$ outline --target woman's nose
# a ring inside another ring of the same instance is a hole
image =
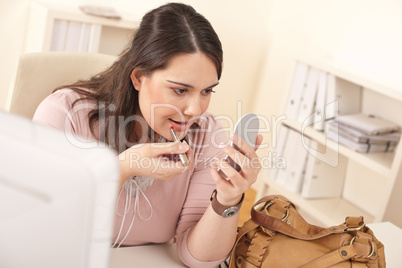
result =
[[[199,97],[193,97],[188,99],[185,107],[184,114],[187,115],[193,116],[197,116],[201,115],[202,110],[201,105],[201,101]]]

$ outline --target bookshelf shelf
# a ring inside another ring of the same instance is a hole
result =
[[[364,154],[356,152],[344,146],[326,138],[325,133],[314,130],[312,127],[308,127],[304,130],[304,134],[308,137],[319,142],[319,143],[324,144],[330,149],[335,151],[339,151],[340,154],[352,159],[375,172],[383,175],[388,176],[391,171],[393,161],[395,153],[394,152],[374,153]],[[283,124],[296,131],[301,132],[302,124],[299,123],[293,120],[286,120]]]
[[[361,113],[377,116],[402,127],[402,79],[377,74],[358,66],[358,64],[348,64],[332,58],[313,58],[297,56],[294,61],[294,67],[289,69],[289,80],[286,100],[283,105],[282,111],[286,116],[279,129],[278,145],[275,149],[276,156],[286,156],[286,168],[277,168],[273,162],[273,169],[265,171],[263,186],[257,194],[257,198],[271,194],[284,195],[296,205],[309,222],[328,226],[341,223],[348,216],[364,216],[366,223],[389,221],[402,228],[402,215],[399,208],[402,203],[402,146],[400,141],[393,152],[378,152],[360,153],[327,138],[326,125],[319,117],[315,118],[319,110],[328,109],[328,104],[336,103],[335,108],[329,107],[329,114],[333,116]],[[326,155],[328,151],[336,159],[345,164],[331,166]],[[324,100],[318,98],[323,87],[326,95]],[[315,189],[309,188],[314,183]],[[281,143],[280,137],[284,137]],[[315,86],[311,86],[314,81]]]
[[[85,14],[77,5],[59,4],[51,3],[31,2],[29,9],[28,21],[25,48],[26,53],[49,51],[73,51],[92,52],[115,55],[121,52],[127,42],[132,34],[139,25],[141,18],[141,14],[130,14],[119,11],[118,12],[121,17],[119,20]]]

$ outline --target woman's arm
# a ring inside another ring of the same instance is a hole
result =
[[[200,220],[190,231],[186,241],[190,252],[193,257],[201,261],[208,261],[219,260],[228,256],[234,244],[236,236],[239,217],[238,213],[230,218],[225,218],[219,215],[209,206]]]
[[[199,260],[209,261],[223,258],[229,254],[235,241],[237,230],[239,215],[237,214],[231,217],[225,218],[215,212],[210,204],[200,220],[190,231],[187,240],[189,250],[193,257]],[[252,148],[243,141],[240,142],[238,137],[234,136],[232,140],[240,149],[242,154],[231,147],[224,148],[225,153],[235,160],[241,166],[242,170],[238,172],[224,161],[220,161],[219,166],[228,178],[226,179],[220,176],[216,169],[211,169],[211,175],[215,182],[217,191],[216,197],[218,202],[226,207],[235,206],[241,201],[243,193],[254,183],[261,168],[257,155],[255,152],[262,140],[262,136],[258,135],[256,148]]]

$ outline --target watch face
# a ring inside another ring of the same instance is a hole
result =
[[[232,207],[225,209],[222,214],[222,216],[226,218],[231,217],[235,215],[239,212],[239,208],[237,207]]]

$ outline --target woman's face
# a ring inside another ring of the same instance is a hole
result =
[[[172,125],[179,139],[183,138],[194,121],[207,110],[210,101],[213,88],[218,84],[217,70],[213,61],[203,53],[198,52],[191,54],[180,54],[172,58],[167,68],[155,71],[150,75],[143,75],[138,67],[132,72],[131,77],[135,89],[138,90],[139,106],[142,115],[150,127],[160,135],[172,141],[169,129]]]

